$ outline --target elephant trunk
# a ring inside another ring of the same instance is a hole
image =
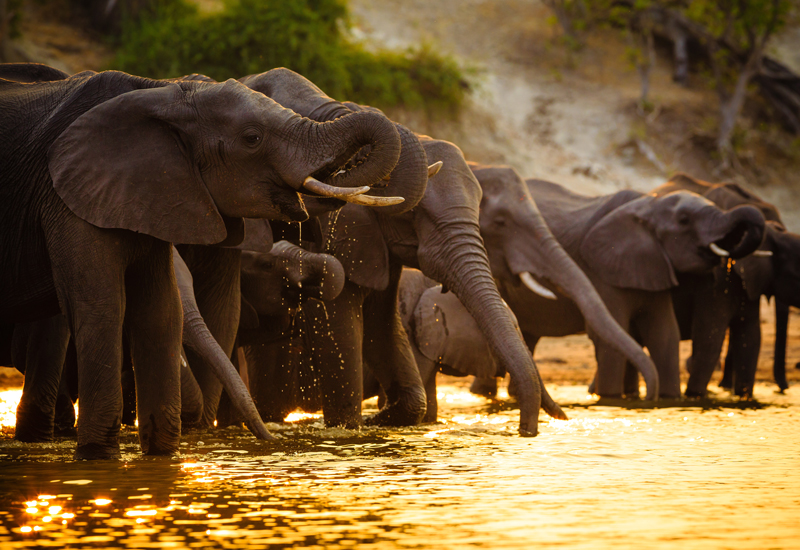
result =
[[[304,288],[304,281],[311,281],[320,294],[309,296],[326,301],[334,299],[340,294],[344,287],[346,275],[342,263],[332,255],[310,252],[298,246],[285,241],[280,241],[273,246],[271,253],[279,258],[290,282]]]
[[[761,245],[765,232],[765,223],[763,215],[757,208],[747,205],[742,205],[723,213],[727,223],[723,223],[724,235],[720,238],[714,239],[714,243],[721,248],[728,251],[732,259],[739,259],[752,253]]]
[[[496,358],[517,383],[517,397],[520,404],[520,435],[535,436],[538,432],[538,414],[541,405],[554,418],[566,419],[565,415],[544,390],[531,354],[520,337],[508,309],[503,302],[492,277],[484,247],[477,225],[467,227],[429,232],[430,243],[421,242],[418,255],[423,272],[430,277],[441,282],[456,294],[462,303],[478,324]]]
[[[217,376],[251,432],[259,439],[265,440],[274,439],[262,421],[250,394],[236,369],[209,330],[199,311],[194,294],[191,273],[177,251],[173,248],[174,267],[180,293],[184,316],[183,329],[183,341],[185,345],[208,360]]]
[[[623,330],[613,317],[587,276],[559,244],[551,234],[540,242],[544,250],[543,266],[544,276],[572,299],[581,311],[588,327],[600,338],[626,357],[640,372],[646,384],[646,400],[657,400],[659,393],[659,379],[657,369],[650,358],[628,333]]]
[[[214,370],[215,375],[219,378],[223,386],[249,429],[258,439],[267,440],[274,439],[262,421],[250,394],[239,374],[228,357],[211,334],[198,311],[190,312],[192,316],[188,316],[184,306],[184,329],[183,334],[184,344],[197,353],[208,359]]]
[[[319,123],[304,118],[300,123],[308,127],[299,129],[300,134],[308,136],[306,141],[302,141],[299,148],[311,151],[312,157],[307,163],[306,172],[300,176],[300,182],[310,173],[325,177],[325,183],[337,187],[359,187],[376,185],[394,169],[400,156],[401,144],[399,134],[393,123],[380,113],[364,111],[348,115],[331,122]],[[347,165],[349,160],[364,147],[369,147],[368,155],[360,157],[358,162]]]

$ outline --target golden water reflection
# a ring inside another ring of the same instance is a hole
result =
[[[440,402],[441,423],[402,429],[328,430],[317,416],[271,428],[283,437],[275,442],[257,442],[243,430],[217,430],[186,435],[179,458],[141,458],[133,431],[123,433],[123,462],[73,462],[74,440],[26,446],[6,439],[0,442],[0,548],[48,546],[158,548],[181,547],[213,548],[322,547],[532,547],[550,544],[579,548],[625,547],[762,548],[797,548],[800,535],[800,392],[794,387],[783,397],[760,385],[756,397],[769,405],[759,409],[743,408],[732,399],[707,410],[686,405],[646,410],[595,406],[583,387],[550,388],[558,402],[567,403],[568,422],[543,417],[539,437],[526,440],[515,435],[519,409],[467,395],[462,387],[443,387],[451,399]]]

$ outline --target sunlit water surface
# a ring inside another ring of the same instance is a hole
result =
[[[550,388],[558,402],[566,403],[570,421],[543,420],[538,438],[524,439],[516,435],[517,410],[469,395],[462,387],[440,386],[440,424],[404,429],[325,430],[319,418],[306,418],[291,424],[269,426],[283,438],[276,442],[258,442],[242,430],[232,429],[185,435],[179,458],[141,458],[133,431],[125,433],[121,462],[73,462],[74,440],[24,446],[5,437],[0,443],[0,548],[44,547],[221,548],[314,547],[523,547],[560,546],[572,548],[800,548],[800,387],[778,396],[767,385],[756,388],[762,408],[744,408],[721,392],[717,406],[705,409],[685,405],[645,410],[595,405],[582,387]]]

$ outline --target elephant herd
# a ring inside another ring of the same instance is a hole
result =
[[[751,395],[760,340],[759,296],[774,296],[782,312],[800,304],[800,236],[787,232],[775,208],[735,184],[708,184],[681,174],[647,195],[629,190],[598,198],[579,195],[554,183],[522,179],[513,168],[469,163],[456,145],[414,133],[371,107],[334,100],[301,75],[283,68],[220,83],[200,75],[157,81],[113,71],[68,74],[39,64],[0,64],[0,363],[26,373],[14,437],[22,441],[42,441],[75,431],[74,401],[79,400],[76,458],[118,458],[120,425],[137,423],[143,454],[176,453],[182,430],[244,422],[256,438],[272,438],[263,421],[280,421],[294,409],[322,410],[326,424],[401,426],[436,420],[435,372],[477,376],[475,390],[491,394],[496,375],[510,374],[520,412],[519,435],[536,436],[540,408],[554,418],[567,418],[546,390],[531,355],[540,337],[587,332],[595,343],[598,366],[592,390],[602,396],[639,396],[639,374],[646,381],[646,399],[681,396],[678,341],[694,340],[687,396],[704,396],[727,330],[731,334],[724,381],[740,395]],[[380,412],[363,420],[361,400],[380,391]]]

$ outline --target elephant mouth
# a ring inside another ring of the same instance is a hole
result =
[[[717,258],[721,257],[726,258],[735,255],[736,251],[740,249],[747,239],[749,227],[747,223],[742,222],[735,225],[732,230],[728,231],[724,236],[709,243],[706,249],[707,253],[710,257]]]

